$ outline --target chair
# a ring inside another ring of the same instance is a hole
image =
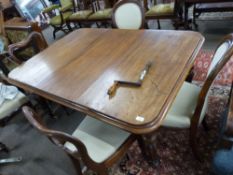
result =
[[[53,36],[54,40],[56,37],[56,33],[61,30],[62,31],[67,34],[69,30],[70,32],[71,30],[69,25],[66,25],[66,21],[69,17],[75,10],[75,5],[73,1],[74,0],[60,0],[61,5],[55,4],[50,6],[46,8],[42,11],[43,17],[48,20],[48,23],[54,28],[53,32]],[[57,13],[58,10],[58,15]],[[67,29],[68,27],[68,30]]]
[[[201,14],[202,13],[219,12],[232,12],[233,10],[233,2],[227,1],[222,0],[221,2],[219,1],[215,1],[207,3],[203,2],[196,3],[194,4],[193,13],[193,23],[197,29],[198,26],[196,22],[196,18],[198,18]]]
[[[80,1],[76,4],[78,4],[78,11],[72,14],[67,20],[68,23],[74,22],[72,23],[77,23],[81,26],[80,24],[83,23],[96,23],[98,27],[100,27],[99,22],[102,23],[106,23],[111,22],[112,9],[109,2],[107,0],[104,2],[108,4],[104,4],[104,8],[102,10],[102,6],[100,4],[99,0],[89,0],[91,1],[87,3],[86,1]]]
[[[112,17],[113,25],[115,28],[126,29],[140,29],[144,28],[145,19],[144,12],[143,8],[139,1],[135,0],[121,0],[123,1],[119,1],[114,5],[113,10]]]
[[[29,107],[23,107],[23,112],[25,116],[32,125],[45,135],[55,144],[64,150],[72,159],[74,161],[78,171],[78,174],[82,174],[80,163],[81,160],[89,168],[93,170],[102,175],[107,175],[108,173],[107,168],[113,164],[123,156],[127,150],[136,139],[127,132],[105,123],[88,116],[87,115],[79,125],[72,135],[57,131],[49,129],[45,126],[40,117]]]
[[[8,45],[11,44],[20,42],[28,37],[29,34],[34,31],[38,32],[42,34],[41,29],[38,25],[38,23],[22,21],[24,20],[20,19],[22,20],[16,19],[18,20],[12,20],[5,22],[4,27],[6,35],[7,40],[8,38],[8,43],[6,48],[6,52],[0,58],[0,67],[6,76],[8,74],[10,70],[11,70],[17,66],[15,63],[13,63],[7,59],[9,57],[8,50]],[[29,51],[25,50],[24,55],[27,55],[27,53],[29,58],[31,54],[31,53],[30,49]],[[13,21],[15,22],[12,22]]]
[[[40,33],[36,32],[32,32],[26,39],[20,42],[12,44],[8,46],[8,52],[10,56],[9,59],[14,62],[18,64],[22,64],[25,61],[29,59],[34,55],[42,51],[48,47],[47,43],[44,38]],[[27,52],[25,55],[25,51]]]
[[[227,107],[222,116],[221,117],[220,133],[219,138],[219,142],[221,146],[218,146],[218,149],[216,153],[214,154],[212,164],[212,168],[214,172],[214,174],[218,175],[225,174],[232,174],[233,172],[233,167],[232,163],[233,159],[233,90],[233,82],[232,84],[230,93],[230,97],[228,100]]]
[[[205,128],[206,128],[205,112],[207,107],[209,91],[211,85],[217,75],[233,54],[233,34],[230,34],[223,40],[216,50],[211,64],[209,69],[207,78],[202,88],[190,83],[185,82],[182,86],[166,116],[163,122],[162,126],[170,128],[190,128],[190,142],[194,155],[200,160],[199,154],[198,154],[197,150],[196,135],[197,137],[198,126],[202,123]]]
[[[164,3],[164,0],[160,0],[163,2],[158,3],[157,0],[154,1],[156,4],[149,8],[148,7],[148,0],[144,0],[144,5],[145,11],[146,9],[145,16],[146,20],[150,20],[153,19],[157,20],[158,28],[159,29],[161,29],[160,21],[158,20],[163,19],[169,19],[173,20],[173,24],[176,30],[179,26],[182,22],[182,10],[181,1],[179,0],[174,0],[174,2],[168,3]]]

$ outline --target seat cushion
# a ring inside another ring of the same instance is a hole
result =
[[[50,12],[55,9],[58,9],[60,6],[58,4],[54,4],[48,7],[43,9],[42,12],[42,13],[46,13]]]
[[[61,22],[61,16],[59,15],[56,16],[50,19],[49,24],[54,25],[61,25],[62,20]],[[73,12],[65,12],[67,13],[63,13],[63,19],[64,21],[68,19],[70,15],[71,17],[72,13]]]
[[[174,3],[168,3],[166,4],[159,4],[152,7],[146,12],[146,16],[155,15],[171,14],[174,12]]]
[[[0,119],[2,119],[9,116],[14,112],[19,109],[20,105],[21,106],[28,101],[26,96],[23,93],[19,92],[16,97],[12,100],[5,100],[3,104],[0,107]]]
[[[90,10],[81,10],[83,11],[79,11],[73,14],[69,17],[69,20],[80,20],[87,19],[92,13],[92,11]]]
[[[85,117],[85,118],[80,124],[77,129],[73,132],[72,136],[76,137],[82,141],[86,147],[89,155],[92,160],[99,163],[102,162],[111,156],[127,139],[130,135],[131,134],[118,128],[110,125],[106,123],[100,121],[88,116]],[[76,151],[76,148],[70,143],[65,143],[65,145],[68,149],[72,151]]]
[[[112,14],[112,8],[107,8],[109,9],[100,10],[89,16],[88,19],[110,19]]]
[[[194,113],[197,103],[198,98],[201,88],[193,84],[192,84],[185,82],[182,86],[180,90],[167,115],[165,119],[164,120],[162,125],[167,127],[184,128],[189,128],[191,123],[191,119]],[[202,120],[205,114],[206,106],[207,108],[207,103],[205,103],[201,115],[201,120]]]

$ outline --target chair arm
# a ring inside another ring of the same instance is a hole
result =
[[[47,13],[59,8],[60,6],[57,4],[53,4],[55,5],[52,5],[42,10],[42,13]]]
[[[59,8],[59,10],[60,12],[64,12],[73,8],[73,4],[69,4],[67,5]]]
[[[28,37],[20,42],[12,44],[8,46],[8,52],[10,56],[9,58],[11,62],[12,61],[18,64],[21,64],[23,61],[17,58],[14,53],[15,51],[26,48],[29,46],[35,36],[36,41],[35,39],[38,48],[40,49],[38,50],[42,50],[44,49],[48,46],[44,38],[41,34],[41,33],[36,32],[32,32]]]

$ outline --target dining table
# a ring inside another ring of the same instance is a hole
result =
[[[25,90],[70,108],[77,110],[97,119],[127,131],[137,136],[139,145],[147,160],[154,162],[158,160],[156,149],[156,145],[153,138],[157,130],[161,125],[179,90],[184,82],[192,67],[195,59],[204,42],[204,38],[200,33],[191,31],[157,30],[137,30],[109,29],[86,28],[76,30],[57,41],[44,50],[10,72],[7,78],[8,82]],[[139,86],[121,84],[117,86],[113,95],[109,95],[109,89],[114,86],[117,81],[135,83],[142,78],[143,78]],[[145,67],[149,68],[145,71]]]

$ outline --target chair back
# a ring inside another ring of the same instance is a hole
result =
[[[74,3],[73,2],[72,0],[60,0],[61,7],[63,7],[67,6]]]
[[[119,1],[114,5],[113,10],[112,19],[114,27],[122,29],[139,29],[144,28],[145,19],[144,12],[143,8],[139,0],[122,0],[120,1]]]
[[[215,51],[214,55],[212,60],[208,71],[207,75],[208,77],[210,73],[214,68],[220,59],[221,59],[231,46],[232,42],[231,44],[231,38],[227,38],[229,37],[225,38],[224,38],[221,43],[220,43]]]
[[[199,123],[203,120],[207,104],[208,104],[208,97],[210,88],[213,82],[218,74],[230,59],[233,55],[233,34],[228,34],[230,35],[227,35],[216,50],[214,57],[217,55],[214,62],[210,64],[213,64],[205,82],[200,92],[198,99],[197,105],[195,110],[194,115],[192,118],[191,127],[198,126],[198,122]],[[221,48],[226,47],[224,43],[227,43],[227,49],[223,49]],[[223,53],[220,52],[222,49]]]
[[[14,63],[20,64],[25,61],[32,57],[34,55],[42,51],[46,48],[48,47],[47,43],[44,38],[43,35],[37,32],[33,32],[29,34],[29,35],[26,39],[20,42],[12,44],[8,46],[8,52],[10,56],[11,61],[16,62]]]
[[[102,163],[97,164],[97,163],[92,160],[89,156],[86,148],[84,144],[76,137],[74,137],[66,133],[54,130],[48,129],[44,123],[42,119],[34,110],[27,106],[23,106],[22,109],[23,112],[25,117],[33,127],[34,127],[40,132],[49,138],[51,141],[53,143],[62,149],[69,155],[76,160],[81,160],[88,165],[90,165],[93,167],[103,166]],[[75,150],[77,151],[72,151],[68,149],[65,145],[65,143],[69,143],[73,145],[76,149]]]

